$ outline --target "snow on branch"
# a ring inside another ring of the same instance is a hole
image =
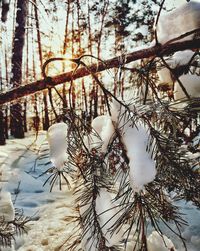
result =
[[[199,33],[200,17],[199,19],[200,3],[195,1],[190,1],[192,2],[186,3],[184,4],[174,10],[164,14],[162,12],[157,23],[156,28],[158,42],[162,44],[177,41],[177,37],[179,41],[181,41],[192,40],[197,33]],[[191,31],[195,31],[191,34],[188,34],[188,36],[181,36]]]

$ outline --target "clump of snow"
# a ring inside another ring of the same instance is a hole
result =
[[[198,75],[194,75],[186,74],[181,76],[180,75],[179,79],[189,95],[189,96],[194,97],[199,97],[200,95],[200,77]],[[186,97],[186,96],[177,80],[174,85],[174,96],[175,100],[182,99]]]
[[[111,109],[111,116],[112,120],[119,129],[124,127],[124,123],[125,124],[127,123],[126,116],[123,116],[123,114],[125,110],[125,109],[118,101],[114,100],[113,100],[111,104],[110,111]]]
[[[110,116],[108,115],[104,115],[106,116],[99,116],[92,121],[92,126],[99,135],[103,142],[101,150],[102,152],[106,152],[107,148],[111,138],[113,135],[115,130]]]
[[[174,69],[179,66],[186,65],[189,63],[193,56],[195,52],[194,52],[190,50],[185,50],[183,51],[179,51],[173,54],[172,57],[168,58],[165,59],[166,63],[168,64],[170,68]],[[172,85],[173,83],[173,77],[170,71],[167,67],[164,67],[157,71],[159,79],[159,81],[160,84],[167,84]]]
[[[157,73],[158,73],[159,80],[159,84],[167,84],[172,85],[173,83],[172,76],[170,70],[168,68],[164,67],[165,68],[161,68]]]
[[[186,96],[181,87],[179,83],[179,81],[176,81],[171,72],[166,66],[158,71],[158,75],[159,79],[158,85],[167,84],[170,86],[172,86],[174,82],[174,99],[176,100],[185,98]],[[194,74],[184,74],[179,77],[179,79],[185,88],[190,97],[199,97],[200,93],[200,78],[198,75]],[[174,53],[172,57],[166,59],[166,62],[172,70],[180,66],[186,65],[191,61],[193,56],[195,52],[194,52],[190,50],[184,50],[186,51],[181,51]]]
[[[158,232],[154,231],[153,231],[149,237],[147,239],[147,243],[148,251],[167,251],[171,250],[175,251],[176,250],[174,246],[174,245],[170,239],[169,239],[164,235],[161,236]]]
[[[170,66],[174,68],[181,65],[187,65],[190,61],[195,53],[194,51],[190,50],[186,50],[182,51],[179,51],[173,54],[172,61],[171,59]]]
[[[15,218],[15,211],[12,200],[11,201],[11,196],[10,192],[5,191],[1,191],[0,194],[0,217],[4,217],[3,218],[6,222],[10,222],[14,220]]]
[[[115,121],[113,122],[118,123],[120,118],[121,105],[115,100],[113,100],[111,104],[111,113],[112,121]]]
[[[195,1],[191,1],[189,2],[184,4],[174,10],[173,10],[166,14],[161,13],[158,23],[156,28],[157,32],[158,41],[162,44],[166,43],[167,42],[172,39],[176,38],[185,33],[194,30],[198,28],[200,28],[200,14],[199,16],[200,8],[200,2]],[[178,41],[192,40],[194,36],[194,34],[191,35],[186,37]]]
[[[100,190],[96,200],[96,211],[98,215],[100,225],[105,238],[106,238],[106,245],[109,247],[119,244],[123,239],[123,236],[124,232],[121,228],[119,231],[115,231],[114,233],[109,232],[109,231],[113,226],[113,225],[117,220],[119,217],[119,212],[118,214],[119,209],[113,201],[112,203],[112,198],[110,192],[109,192],[105,189],[100,189]]]
[[[129,173],[130,180],[130,184],[133,190],[137,192],[138,191],[144,188],[144,187],[147,183],[152,182],[155,178],[156,173],[155,162],[152,158],[152,155],[151,150],[147,152],[147,148],[149,139],[149,134],[147,128],[141,124],[137,123],[134,127],[129,126],[124,132],[123,138],[127,151],[127,155],[129,159],[130,172]]]
[[[97,116],[92,122],[91,125],[95,133],[92,133],[84,138],[84,142],[88,149],[89,149],[101,146],[101,152],[105,153],[107,150],[108,145],[111,139],[115,132],[111,117],[108,115]]]
[[[68,157],[67,152],[66,154],[67,148],[67,139],[68,125],[63,122],[59,123],[57,123],[49,127],[47,134],[47,139],[49,144],[50,152],[50,157],[51,161],[57,169],[63,169],[65,163]]]
[[[95,208],[97,215],[99,224],[104,237],[106,240],[106,246],[109,247],[120,244],[123,240],[126,226],[114,232],[111,231],[112,227],[119,217],[120,213],[118,212],[119,208],[116,203],[112,200],[114,196],[115,195],[109,192],[104,188],[101,188],[98,195],[96,199],[96,203]],[[85,232],[83,238],[82,236],[81,245],[83,249],[83,250],[87,250],[96,251],[97,249],[98,242],[96,236],[94,235],[92,227],[87,229],[87,232]],[[88,209],[91,205],[89,202],[88,204],[80,207],[79,209],[80,215],[84,215]]]
[[[118,127],[122,129],[121,133],[123,141],[127,151],[127,155],[129,159],[130,173],[129,171],[130,184],[133,190],[136,192],[144,188],[144,185],[151,182],[155,179],[156,171],[156,166],[155,162],[152,158],[152,153],[150,148],[148,152],[147,149],[149,138],[149,133],[148,128],[136,121],[134,127],[132,127],[131,122],[128,117],[123,118],[124,109],[118,102],[114,101],[112,104],[111,109],[112,118],[115,122]]]
[[[83,250],[97,251],[96,250],[96,248],[98,244],[97,239],[94,234],[92,230],[93,226],[91,226],[91,227],[86,230],[88,231],[85,231],[81,239],[81,246]],[[79,207],[79,212],[81,216],[83,216],[90,206],[90,203],[87,203],[89,204]],[[84,225],[84,222],[83,223]]]

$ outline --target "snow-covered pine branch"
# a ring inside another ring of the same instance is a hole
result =
[[[92,137],[92,142],[90,143],[90,147],[94,147],[100,145],[101,145],[101,150],[104,154],[107,150],[107,148],[110,141],[115,132],[114,127],[112,123],[111,117],[108,115],[101,115],[103,116],[99,116],[94,119],[91,124],[92,128],[97,134],[96,137],[94,134]],[[96,140],[96,144],[95,142]]]
[[[176,38],[186,33],[197,29],[200,28],[200,14],[199,16],[200,8],[200,2],[196,1],[191,1],[189,2],[184,4],[174,10],[173,10],[168,13],[164,13],[161,10],[161,14],[158,21],[156,29],[157,33],[158,42],[162,44],[164,44],[171,40]],[[196,34],[197,33],[195,33],[191,35],[181,39],[178,41],[183,41],[192,40]]]
[[[56,123],[49,127],[48,131],[47,132],[47,138],[49,147],[50,155],[50,160],[53,165],[53,168],[50,168],[43,172],[40,176],[47,174],[51,173],[44,183],[44,186],[48,181],[50,185],[50,190],[51,192],[54,186],[54,185],[58,183],[60,191],[62,188],[63,183],[67,183],[68,189],[71,189],[71,186],[69,178],[73,176],[73,170],[69,168],[68,161],[69,156],[68,153],[69,140],[68,139],[68,125],[63,122],[59,122],[61,123]]]
[[[66,162],[68,157],[67,152],[67,145],[68,147],[67,139],[68,127],[66,123],[62,122],[54,124],[50,127],[49,128],[47,134],[47,139],[49,144],[50,154],[50,159],[53,164],[58,170],[62,170],[64,167],[65,162]]]
[[[200,79],[199,75],[195,72],[195,67],[198,63],[199,57],[198,53],[196,53],[190,50],[186,50],[182,52],[177,52],[172,55],[171,57],[164,59],[163,58],[164,66],[159,70],[157,71],[159,79],[158,85],[162,90],[162,86],[168,86],[174,90],[174,99],[177,100],[181,99],[186,98],[186,95],[183,90],[180,84],[181,83],[186,90],[189,96],[192,97],[199,97],[200,93]]]
[[[113,121],[120,131],[122,138],[129,162],[130,171],[129,172],[130,184],[134,192],[138,192],[143,189],[145,185],[154,180],[156,173],[155,165],[156,166],[155,162],[153,158],[152,149],[148,149],[149,141],[150,136],[148,127],[137,121],[137,118],[134,118],[133,112],[129,117],[125,117],[126,109],[121,106],[115,101],[112,105],[112,109],[111,112]]]
[[[200,76],[199,76],[195,74],[185,74],[181,76],[180,75],[179,79],[187,91],[190,97],[195,97],[199,98],[200,94]],[[185,94],[182,89],[178,81],[175,81],[174,86],[174,96],[175,100],[180,100],[186,98]]]
[[[160,68],[157,73],[158,73],[159,81],[159,85],[166,84],[170,85],[171,86],[175,80],[175,78],[170,70],[171,69],[174,70],[180,67],[180,66],[184,66],[186,67],[194,55],[196,53],[191,50],[184,50],[186,51],[177,52],[175,53],[171,56],[167,58],[164,58],[166,62],[170,69],[169,70],[166,66],[161,66],[161,70]],[[179,77],[178,75],[177,77]],[[158,67],[159,69],[159,66]]]
[[[158,42],[163,45],[173,43],[179,41],[186,41],[193,40],[197,37],[199,37],[200,31],[200,1],[191,1],[186,3],[167,13],[162,10],[160,15],[158,18],[158,22],[155,28],[157,36]],[[168,88],[174,89],[174,96],[175,100],[192,97],[198,97],[200,93],[200,88],[198,84],[199,80],[197,75],[191,76],[191,70],[194,60],[195,52],[191,50],[186,50],[182,52],[177,52],[173,54],[170,58],[162,59],[164,66],[162,69],[158,70],[159,81],[159,85],[168,86]],[[192,34],[184,36],[184,34],[188,34],[190,33]]]

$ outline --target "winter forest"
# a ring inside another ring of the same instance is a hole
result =
[[[200,251],[200,91],[200,0],[53,0],[0,0],[0,198],[0,251]]]

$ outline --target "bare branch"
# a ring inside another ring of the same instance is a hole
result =
[[[10,102],[28,95],[33,94],[39,91],[41,91],[47,88],[53,87],[59,84],[72,81],[72,76],[74,80],[80,78],[90,75],[91,72],[95,73],[120,66],[121,56],[117,57],[111,59],[100,62],[97,64],[93,64],[86,70],[85,67],[79,68],[74,74],[74,70],[53,77],[39,80],[23,86],[18,87],[6,92],[0,93],[0,105]],[[179,51],[189,49],[195,49],[200,48],[200,39],[195,39],[191,41],[177,42],[172,44],[158,45],[144,49],[132,52],[124,55],[124,64],[130,63],[139,59],[149,58],[158,56],[159,57],[173,53]]]

